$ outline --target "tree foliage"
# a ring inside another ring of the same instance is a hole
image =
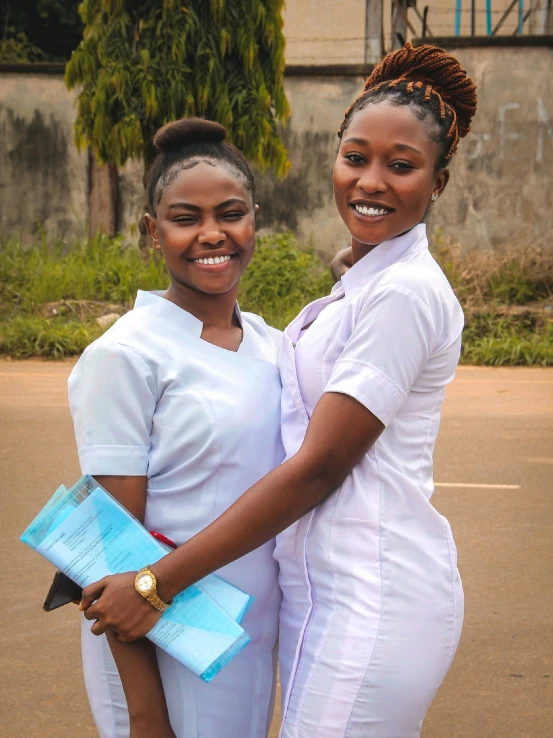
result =
[[[227,127],[231,140],[261,169],[271,167],[282,177],[288,169],[287,153],[277,131],[277,121],[287,119],[289,109],[283,86],[284,58],[284,38],[282,32],[282,0],[106,0],[84,0],[79,9],[85,26],[83,41],[73,53],[66,69],[66,82],[69,88],[79,88],[76,138],[78,145],[91,145],[101,161],[121,166],[130,158],[149,160],[148,145],[157,129],[167,122],[183,116],[200,116],[216,120]]]

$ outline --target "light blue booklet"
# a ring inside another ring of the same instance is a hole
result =
[[[39,553],[83,588],[109,574],[133,571],[156,562],[168,552],[168,548],[151,536],[137,520],[91,477],[86,474],[69,491],[62,485],[21,536],[21,540]],[[251,640],[239,624],[254,599],[219,577],[212,575],[178,595],[147,637],[207,683]]]

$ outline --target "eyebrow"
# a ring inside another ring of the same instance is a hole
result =
[[[192,204],[184,202],[178,202],[169,204],[167,210],[180,209],[184,209],[191,210],[195,212],[200,212],[201,208]]]
[[[184,202],[176,202],[169,204],[167,210],[182,209],[190,210],[194,212],[200,212],[202,208],[196,205]],[[222,209],[230,205],[235,204],[239,204],[243,205],[247,207],[246,201],[240,198],[231,198],[216,205],[214,209]]]
[[[422,155],[422,152],[416,148],[410,145],[402,143],[396,143],[392,146],[398,150],[403,151],[407,150]],[[354,137],[349,138],[345,139],[344,143],[353,143],[361,145],[370,145],[367,139],[360,138]]]
[[[368,141],[367,140],[362,138],[351,137],[346,139],[345,139],[343,143],[354,143],[362,145],[367,145]]]
[[[416,148],[408,144],[396,143],[394,147],[399,150],[408,150],[418,154],[422,154],[422,152]]]

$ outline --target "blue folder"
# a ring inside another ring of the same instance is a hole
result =
[[[62,484],[21,536],[21,540],[39,553],[79,585],[85,587],[107,575],[136,570],[154,563],[168,553],[167,547],[153,537],[125,508],[91,477],[86,475],[68,490]],[[251,640],[240,624],[254,599],[216,575],[211,575],[178,595],[147,637],[207,683]]]

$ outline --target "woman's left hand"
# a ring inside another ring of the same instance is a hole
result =
[[[135,590],[134,585],[136,572],[129,572],[105,577],[97,582],[86,587],[83,592],[79,608],[88,620],[97,620],[91,627],[91,632],[95,635],[100,635],[110,629],[116,632],[122,642],[129,642],[144,636],[159,620],[162,614]]]

